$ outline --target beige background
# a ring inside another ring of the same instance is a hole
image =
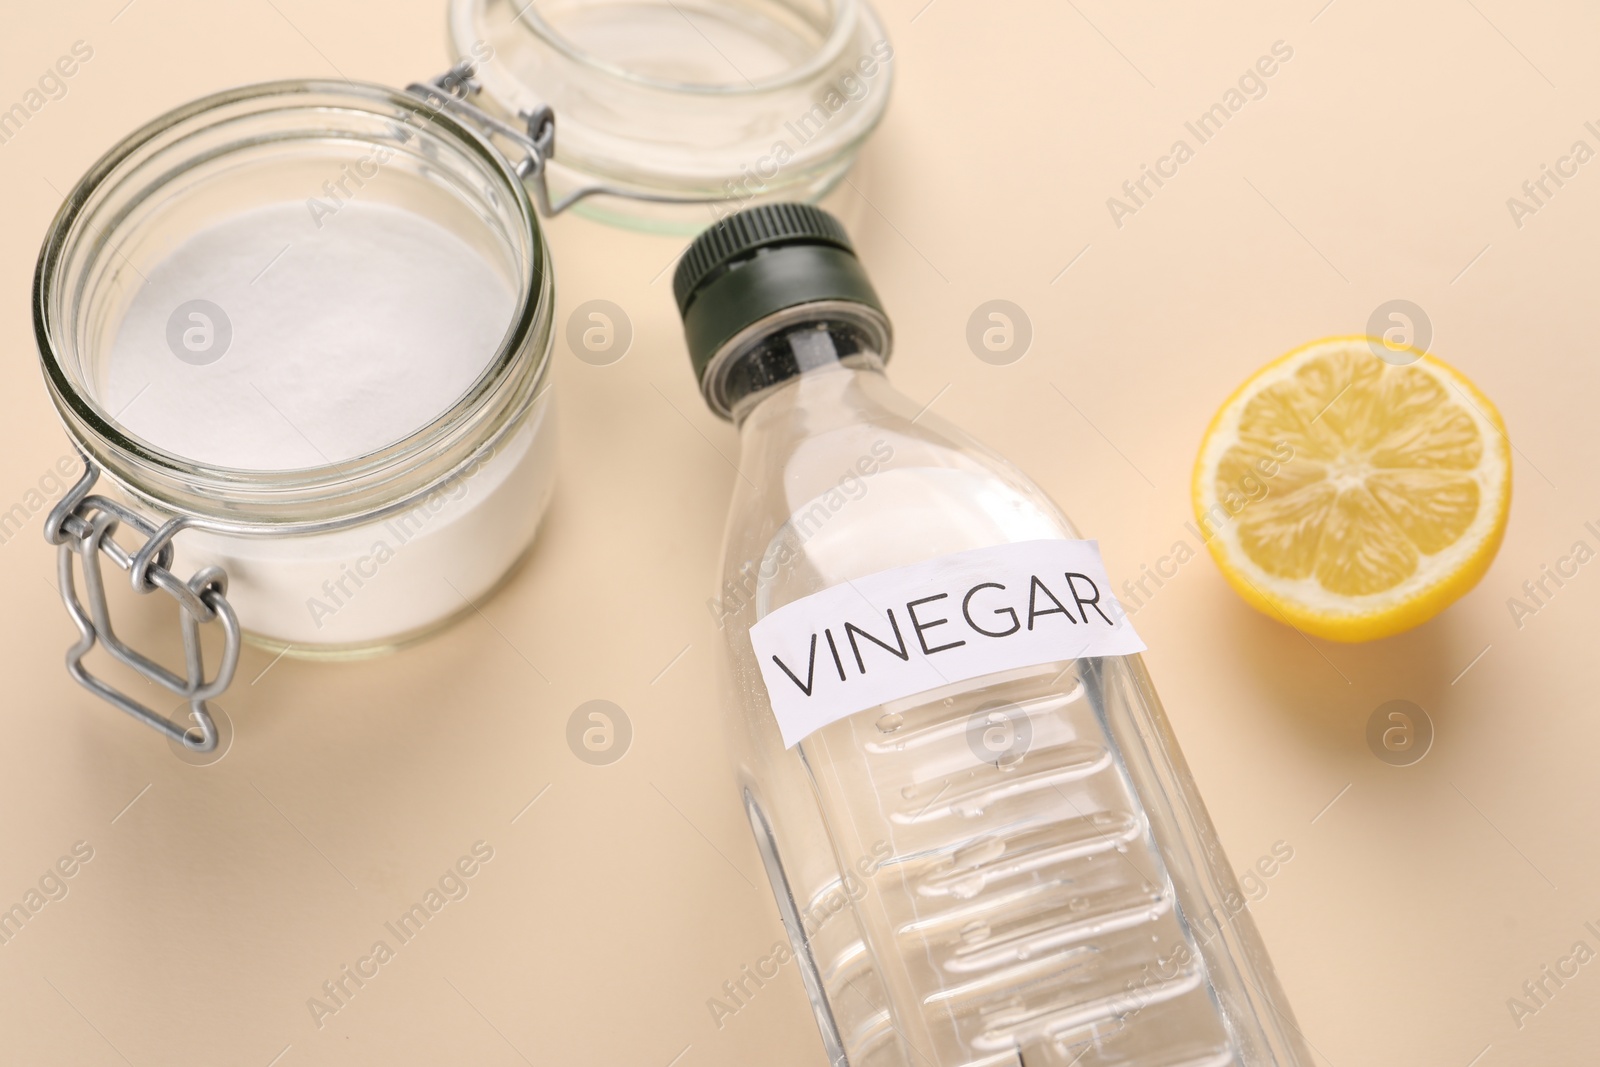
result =
[[[1516,496],[1504,549],[1478,590],[1415,633],[1360,648],[1310,642],[1239,603],[1204,556],[1189,563],[1137,617],[1150,665],[1229,853],[1241,868],[1282,840],[1295,851],[1254,910],[1319,1063],[1352,1065],[1589,1064],[1600,1035],[1600,963],[1587,966],[1519,1029],[1505,1002],[1600,921],[1593,651],[1600,621],[1600,564],[1590,564],[1519,630],[1505,602],[1600,519],[1594,414],[1600,383],[1593,347],[1600,163],[1591,163],[1518,229],[1505,201],[1600,119],[1599,14],[1576,3],[1332,0],[1208,6],[886,0],[900,79],[887,120],[853,176],[857,240],[898,324],[895,383],[1011,456],[1104,543],[1113,575],[1133,575],[1186,535],[1188,473],[1205,420],[1239,380],[1265,360],[1318,335],[1361,331],[1375,306],[1402,296],[1428,310],[1440,352],[1497,400],[1517,445]],[[353,665],[304,664],[247,651],[226,706],[238,732],[225,760],[200,769],[69,682],[59,665],[70,636],[36,517],[0,549],[6,728],[0,775],[0,903],[10,904],[78,840],[95,856],[0,954],[0,1059],[7,1064],[375,1064],[816,1065],[823,1056],[793,968],[718,1030],[705,1002],[781,933],[729,782],[715,701],[715,630],[706,610],[737,439],[700,405],[684,358],[666,272],[681,244],[564,218],[549,228],[559,272],[561,322],[577,303],[603,297],[627,309],[637,336],[621,363],[592,368],[557,346],[564,456],[559,495],[534,555],[509,587],[449,633],[392,659]],[[68,448],[40,384],[26,303],[36,248],[62,195],[106,146],[165,108],[237,82],[333,73],[393,84],[436,73],[446,61],[440,0],[324,4],[309,0],[90,0],[11,6],[0,39],[0,102],[8,106],[77,38],[96,55],[0,154],[5,239],[0,261],[0,510],[19,500]],[[477,840],[495,849],[464,900],[451,904],[320,1030],[305,1004]],[[1295,52],[1248,107],[1119,229],[1105,203],[1279,39]],[[1368,715],[1395,697],[1418,702],[1437,724],[1433,752],[1408,769],[1381,764],[1362,739]],[[597,697],[626,708],[636,733],[625,758],[606,768],[579,763],[563,740],[572,709]],[[1010,367],[980,363],[963,340],[968,315],[991,297],[1016,301],[1032,318],[1033,348]],[[167,633],[162,605],[144,604],[139,632]]]

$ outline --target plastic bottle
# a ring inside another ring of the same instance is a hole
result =
[[[704,233],[685,254],[674,281],[691,356],[709,406],[739,425],[741,456],[715,606],[728,646],[739,789],[831,1064],[858,1067],[1157,1067],[1312,1063],[1136,649],[1143,647],[1111,595],[1098,554],[1043,492],[1007,462],[893,390],[883,373],[892,327],[841,226],[829,215],[805,205],[775,204],[736,214]]]

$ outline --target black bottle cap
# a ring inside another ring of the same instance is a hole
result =
[[[704,395],[713,398],[706,379],[717,354],[740,333],[774,313],[803,304],[834,301],[864,306],[886,325],[888,318],[841,224],[832,215],[810,205],[798,203],[769,203],[733,214],[704,231],[684,254],[674,275],[674,291],[683,321],[691,361]]]

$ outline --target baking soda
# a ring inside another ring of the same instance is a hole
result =
[[[102,402],[127,429],[162,450],[203,464],[263,471],[298,469],[342,462],[390,445],[431,423],[460,399],[489,364],[511,324],[517,297],[508,279],[465,241],[421,215],[379,203],[352,201],[317,227],[300,201],[271,204],[239,214],[194,234],[151,269],[121,323],[105,367]]]
[[[448,229],[420,215],[384,204],[348,201],[319,227],[297,200],[244,211],[190,237],[154,266],[132,299],[101,371],[100,401],[133,434],[188,461],[258,471],[285,471],[348,461],[408,437],[448,412],[489,366],[511,324],[518,302],[511,284],[493,262]],[[554,484],[555,430],[548,388],[525,416],[464,467],[390,516],[318,534],[248,536],[189,528],[176,537],[180,573],[217,565],[229,574],[228,596],[246,633],[300,651],[378,647],[418,634],[465,610],[501,580],[530,542]]]

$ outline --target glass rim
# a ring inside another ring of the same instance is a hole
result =
[[[751,96],[791,87],[817,75],[841,54],[855,31],[859,13],[859,0],[829,0],[834,12],[828,35],[805,61],[776,74],[758,80],[717,84],[675,81],[649,76],[605,60],[580,47],[544,20],[530,3],[515,17],[515,21],[523,22],[537,38],[573,62],[617,80],[641,87],[679,94],[711,96]],[[452,24],[459,18],[474,23],[486,0],[452,0]]]
[[[362,520],[426,492],[469,462],[532,406],[548,377],[553,343],[551,270],[543,229],[515,166],[482,133],[415,95],[376,84],[318,79],[291,79],[252,84],[204,96],[164,113],[122,138],[88,169],[65,198],[42,243],[34,276],[32,306],[36,342],[53,402],[75,443],[122,485],[159,506],[195,520],[194,525],[230,529],[296,526],[323,528]],[[85,242],[106,241],[133,210],[197,163],[255,148],[274,139],[239,138],[212,152],[180,161],[145,187],[97,233],[91,216],[135,164],[183,143],[181,138],[163,146],[162,139],[194,123],[193,134],[212,127],[206,117],[224,121],[300,110],[325,111],[342,103],[371,116],[404,111],[427,119],[420,128],[442,139],[495,177],[522,231],[511,238],[526,284],[521,286],[513,316],[493,355],[473,383],[451,406],[397,441],[343,461],[287,470],[254,470],[200,462],[159,447],[127,431],[90,391],[83,375],[68,364],[76,354],[71,311],[62,309],[87,272],[67,269],[67,257]],[[274,101],[282,106],[230,114],[230,108]]]

